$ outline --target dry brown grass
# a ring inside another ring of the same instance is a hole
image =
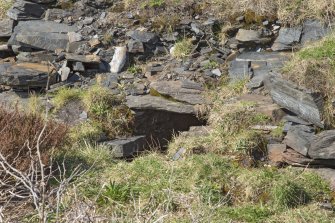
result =
[[[21,170],[25,170],[30,164],[30,158],[29,148],[35,148],[38,137],[42,130],[45,124],[45,120],[36,114],[30,113],[20,113],[17,109],[9,110],[5,110],[4,108],[0,108],[0,151],[3,156],[7,157],[8,162],[15,162],[12,165]],[[42,137],[40,148],[44,161],[48,161],[50,153],[52,149],[60,146],[65,142],[67,130],[65,126],[52,121],[49,121],[45,132]]]
[[[271,1],[265,0],[238,0],[234,1],[228,0],[213,0],[215,6],[215,10],[223,16],[221,17],[227,18],[232,20],[239,16],[244,15],[247,22],[260,22],[263,18],[270,19],[275,19],[277,18],[285,24],[291,25],[298,24],[308,18],[318,19],[324,22],[330,22],[330,20],[334,18],[335,14],[335,0],[325,0],[321,1],[315,0],[275,0]]]
[[[6,15],[7,10],[11,7],[12,3],[12,0],[0,0],[0,19],[4,18]]]

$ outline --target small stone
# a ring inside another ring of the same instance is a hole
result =
[[[215,76],[220,77],[221,77],[222,73],[221,73],[220,69],[216,68],[218,69],[215,69],[211,71]]]

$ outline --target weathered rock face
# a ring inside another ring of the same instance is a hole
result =
[[[205,104],[207,103],[203,95],[202,94],[204,91],[203,87],[199,84],[195,82],[187,80],[183,80],[185,81],[160,81],[152,82],[150,86],[155,91],[164,96],[170,97],[177,101],[184,102],[190,104],[196,105],[197,104]]]
[[[299,27],[287,28],[282,28],[280,29],[278,38],[275,41],[272,47],[273,52],[274,51],[277,51],[292,50],[292,47],[294,47],[294,45],[299,43],[301,38],[302,32],[302,28],[300,25]]]
[[[297,125],[295,126],[291,126],[283,142],[283,143],[287,145],[296,151],[305,156],[307,156],[311,143],[313,139],[315,130],[311,127],[302,125]]]
[[[57,49],[66,49],[69,42],[69,39],[67,33],[70,32],[74,32],[78,29],[76,27],[49,21],[23,21],[18,23],[14,30],[13,34],[8,42],[9,45],[16,45],[33,48],[34,49],[43,49],[53,51]]]
[[[272,76],[270,79],[270,92],[271,96],[275,103],[285,108],[299,116],[299,117],[312,123],[319,127],[323,128],[324,124],[322,121],[321,117],[323,106],[323,99],[321,95],[316,93],[312,93],[306,92],[300,89],[293,83],[282,79],[278,77]]]
[[[302,44],[306,44],[309,42],[321,39],[322,38],[327,35],[330,31],[330,28],[325,26],[322,22],[315,20],[306,20],[303,25],[303,34],[301,38],[301,42]]]
[[[270,72],[275,72],[282,68],[283,64],[289,59],[289,55],[287,53],[279,52],[246,52],[237,56],[235,60],[233,60],[230,66],[229,71],[229,75],[231,79],[236,80],[246,78],[251,78],[251,80],[248,84],[249,89],[255,89],[263,86],[264,82],[268,77]]]
[[[335,130],[328,130],[330,131],[325,131],[320,133],[315,136],[313,141],[312,141],[310,149],[308,151],[308,155],[313,158],[316,159],[322,159],[335,160]]]
[[[7,19],[3,19],[5,20],[0,20],[0,38],[7,38],[11,36],[12,35],[13,23],[14,23],[13,20]]]
[[[48,79],[48,74],[51,73],[50,78],[50,84],[55,83],[55,72],[53,72],[49,66],[41,64],[31,63],[23,63],[17,64],[5,63],[0,65],[0,84],[18,88],[41,87],[45,87],[47,83]]]
[[[33,3],[33,1],[29,2],[30,1],[17,0],[19,1],[16,1],[7,13],[7,16],[12,19],[18,21],[29,20],[40,19],[46,9],[45,7],[39,4]]]
[[[187,105],[177,102],[169,101],[161,97],[156,97],[147,95],[145,96],[127,96],[127,106],[135,113],[134,128],[134,135],[145,135],[149,143],[157,144],[157,143],[164,147],[174,134],[180,131],[187,131],[190,126],[198,126],[204,124],[204,121],[199,120],[196,116],[196,111],[192,105]]]

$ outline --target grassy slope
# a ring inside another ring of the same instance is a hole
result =
[[[334,216],[333,212],[320,209],[316,203],[326,200],[332,200],[334,196],[330,189],[328,184],[315,174],[304,169],[287,168],[279,169],[259,163],[245,164],[245,160],[250,158],[250,147],[263,152],[265,140],[256,132],[249,130],[248,125],[271,122],[270,118],[254,112],[255,104],[248,102],[237,102],[223,103],[223,100],[236,96],[245,92],[244,81],[233,84],[224,83],[221,87],[209,95],[213,98],[214,107],[210,115],[210,135],[201,137],[177,137],[171,144],[167,154],[152,152],[143,155],[130,162],[112,159],[108,150],[102,147],[80,146],[70,150],[67,156],[69,169],[79,163],[87,167],[91,167],[86,175],[77,181],[73,188],[63,200],[64,216],[70,213],[82,202],[90,203],[91,207],[88,213],[93,216],[104,216],[111,222],[154,222],[159,219],[169,222],[229,222],[233,221],[244,222],[334,222]],[[172,155],[181,147],[187,148],[181,159],[173,162]],[[200,146],[206,147],[206,153],[196,154],[191,149]]]

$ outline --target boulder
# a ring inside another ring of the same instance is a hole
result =
[[[41,49],[53,51],[57,49],[66,49],[69,42],[69,39],[67,33],[70,32],[74,32],[78,29],[76,27],[58,23],[50,21],[23,21],[18,23],[18,25],[14,28],[14,32],[9,41],[8,42],[9,45],[16,45],[33,48],[34,49]]]
[[[315,134],[315,132],[314,128],[308,126],[302,125],[294,125],[296,126],[291,126],[283,142],[285,144],[299,153],[305,156],[307,156],[312,140]]]
[[[37,20],[41,18],[46,9],[44,6],[32,2],[20,0],[16,0],[13,5],[7,12],[7,16],[13,20],[19,21],[28,20]]]
[[[296,44],[300,43],[300,41],[302,33],[302,26],[297,26],[299,27],[285,28],[281,28],[279,32],[279,35],[272,46],[271,50],[276,51],[292,50],[292,46],[293,48]]]
[[[175,134],[181,131],[187,131],[190,126],[201,126],[206,122],[197,118],[195,108],[191,105],[187,105],[177,102],[167,100],[161,97],[156,97],[148,95],[144,96],[127,96],[127,105],[134,113],[134,124],[133,133],[136,135],[145,135],[148,142],[160,147],[165,147]]]
[[[271,96],[274,102],[292,112],[299,116],[301,118],[319,127],[323,128],[324,124],[321,117],[323,106],[323,98],[320,94],[306,91],[305,89],[301,89],[293,83],[285,80],[279,77],[271,76],[269,79],[270,83],[269,88]]]
[[[52,70],[50,66],[42,64],[32,63],[20,63],[16,64],[8,63],[0,64],[0,85],[4,85],[9,86],[16,88],[23,88],[25,89],[31,87],[46,87],[48,79],[50,73],[50,84],[56,83],[56,72]]]
[[[286,150],[286,145],[284,144],[268,144],[267,147],[268,156],[269,164],[278,167],[283,165],[284,164],[285,164],[284,156],[283,155]]]
[[[316,159],[320,159],[335,160],[335,130],[327,130],[329,131],[324,131],[319,134],[316,135],[313,140],[310,148],[308,151],[308,155],[312,158]]]

